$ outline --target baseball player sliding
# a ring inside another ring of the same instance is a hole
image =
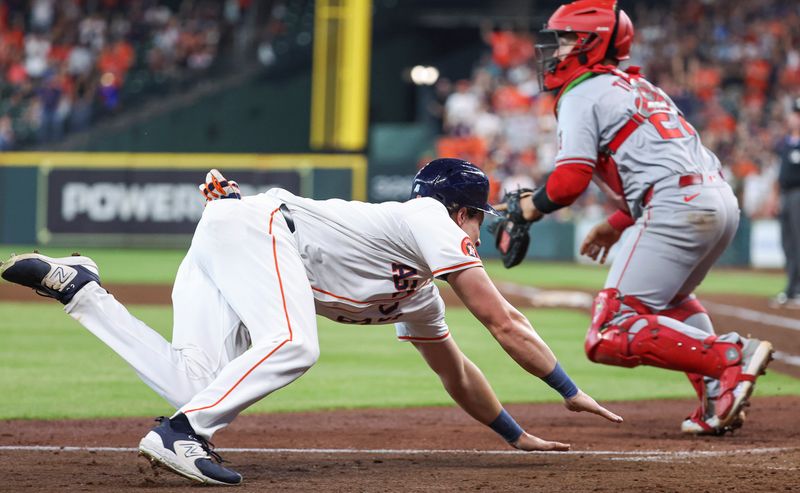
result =
[[[634,228],[614,261],[604,288],[596,298],[585,347],[589,359],[599,363],[628,367],[642,364],[686,372],[700,399],[700,406],[680,425],[683,432],[694,434],[720,434],[742,426],[745,407],[756,380],[771,360],[772,346],[769,342],[745,338],[733,333],[716,336],[707,311],[692,294],[733,238],[740,220],[737,200],[722,176],[719,159],[702,144],[697,133],[666,94],[643,77],[636,66],[623,71],[616,66],[628,57],[634,33],[630,18],[611,0],[581,0],[561,6],[550,18],[541,36],[552,41],[537,46],[542,87],[558,92],[556,101],[559,147],[556,165],[545,186],[535,191],[509,193],[506,197],[507,220],[498,228],[497,245],[503,253],[505,266],[512,266],[524,258],[530,223],[573,202],[594,179],[617,203],[620,210],[588,232],[580,252],[603,263],[609,250],[626,228]]]
[[[441,380],[448,393],[472,417],[493,429],[513,447],[523,450],[568,450],[570,445],[531,436],[504,410],[483,374],[459,349],[446,323],[444,304],[432,279],[445,279],[476,318],[484,324],[504,349],[524,369],[543,380],[560,393],[568,410],[592,412],[618,424],[623,419],[601,406],[575,386],[544,341],[535,332],[526,318],[503,298],[488,277],[475,250],[484,213],[496,213],[487,203],[489,184],[486,175],[472,164],[457,159],[438,159],[421,168],[413,183],[412,201],[375,204],[337,200],[314,201],[277,188],[256,196],[239,198],[238,186],[213,170],[202,189],[209,200],[175,280],[173,292],[174,323],[172,344],[132,315],[101,287],[97,265],[88,257],[53,259],[36,253],[11,257],[0,269],[5,280],[28,286],[65,304],[65,311],[124,358],[148,385],[178,410],[171,418],[165,418],[141,440],[140,451],[150,459],[187,478],[206,483],[232,485],[241,483],[241,475],[221,465],[208,440],[250,405],[298,378],[316,362],[319,352],[315,314],[340,322],[355,324],[395,324],[398,340],[411,342]]]

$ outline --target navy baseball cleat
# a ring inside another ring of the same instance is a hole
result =
[[[93,281],[100,284],[99,269],[92,259],[75,254],[71,257],[59,258],[52,258],[36,253],[13,255],[0,266],[0,276],[7,281],[29,287],[33,289],[42,296],[54,298],[66,305],[80,289],[88,283]]]
[[[145,456],[155,465],[159,465],[179,475],[198,482],[217,485],[240,485],[243,477],[238,473],[220,465],[222,458],[212,450],[212,445],[206,440],[192,433],[188,433],[178,430],[165,416],[156,419],[161,423],[150,431],[140,442],[139,448],[140,454]]]

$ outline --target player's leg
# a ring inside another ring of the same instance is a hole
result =
[[[705,421],[714,415],[715,405],[715,400],[720,391],[720,381],[711,377],[706,377],[697,373],[686,373],[688,378],[698,397],[699,405],[681,424],[682,431],[686,433],[701,434],[716,432]],[[670,307],[657,314],[675,319],[701,330],[709,336],[714,335],[714,328],[710,317],[705,308],[694,295],[684,296],[680,295],[670,303]],[[732,424],[732,428],[739,428],[743,422],[743,418]]]
[[[175,345],[171,344],[157,332],[135,317],[110,294],[96,284],[91,284],[82,289],[65,308],[69,314],[129,363],[144,382],[177,409],[208,384],[230,356],[224,351],[226,342],[234,338],[240,323],[238,318],[220,295],[217,289],[197,266],[194,250],[190,248],[179,269],[173,289],[174,319],[173,330]]]
[[[680,300],[692,294],[705,278],[710,270],[732,241],[738,228],[740,214],[737,200],[729,187],[706,188],[706,193],[717,195],[719,218],[718,226],[719,234],[714,238],[709,238],[707,242],[707,252],[698,258],[696,263],[689,271],[683,283],[676,294],[676,300]]]
[[[210,359],[201,355],[195,350],[176,350],[158,333],[130,314],[124,306],[100,286],[99,270],[94,262],[87,257],[75,256],[58,259],[33,253],[15,256],[3,265],[3,277],[13,282],[31,287],[65,304],[65,311],[111,348],[133,367],[145,383],[177,408],[208,383],[213,372],[206,362]],[[230,311],[216,304],[213,285],[203,283],[201,279],[186,279],[181,275],[191,260],[191,250],[183,264],[176,284],[192,284],[197,296],[197,309],[203,309],[205,313],[215,313],[220,319],[231,315]],[[204,322],[203,326],[196,327],[196,331],[211,332],[210,323]],[[227,327],[229,323],[222,323],[220,327]]]
[[[784,249],[786,256],[787,287],[785,292],[787,296],[787,306],[794,308],[800,307],[800,271],[800,189],[795,189],[786,192],[782,209],[782,215],[785,216],[782,222],[783,227],[782,232],[786,238],[784,241]]]
[[[204,272],[211,278],[223,297],[247,329],[253,345],[221,369],[212,382],[181,408],[196,433],[209,439],[214,432],[230,423],[241,411],[270,393],[292,382],[315,363],[319,353],[313,296],[294,236],[289,230],[278,208],[279,202],[260,196],[249,199],[212,202],[207,207],[195,237],[199,262]]]
[[[723,224],[728,222],[727,218],[721,218],[716,210],[704,211],[702,219],[695,219],[704,226],[699,227],[667,207],[649,207],[627,235],[610,269],[604,287],[618,289],[623,295],[634,297],[653,313],[666,309],[679,294],[691,294],[691,292],[681,293],[688,279],[719,242],[723,234]]]
[[[732,391],[740,383],[746,381],[748,394],[756,377],[768,363],[770,345],[757,340],[745,341],[733,332],[717,338],[708,336],[708,327],[701,323],[699,329],[681,321],[655,314],[669,307],[670,302],[684,287],[698,265],[707,272],[706,261],[710,266],[718,256],[719,245],[729,243],[738,220],[738,209],[733,201],[721,200],[717,189],[704,190],[705,198],[694,208],[679,213],[673,202],[648,209],[623,247],[612,268],[604,291],[596,301],[592,327],[587,335],[586,350],[591,360],[622,366],[635,366],[642,364],[699,374],[716,379],[723,379],[724,394],[719,399],[720,426],[729,426],[742,404],[742,398],[733,398]]]
[[[718,432],[724,432],[732,426],[750,395],[755,379],[763,372],[771,357],[772,347],[770,343],[753,339],[745,339],[734,333],[706,337],[703,331],[668,317],[633,311],[626,307],[637,304],[622,297],[615,289],[606,289],[601,292],[595,300],[590,328],[587,334],[585,349],[588,357],[593,361],[617,366],[634,367],[641,364],[702,375],[720,381],[720,394],[715,402],[714,419],[707,423]]]
[[[726,219],[720,223],[721,233],[708,252],[697,264],[681,287],[676,297],[666,310],[659,312],[660,315],[669,316],[701,329],[710,334],[716,333],[705,309],[695,297],[691,294],[702,281],[733,239],[739,224],[739,213],[737,200],[728,187],[706,188],[706,193],[718,196],[719,208],[725,212],[720,217]],[[694,374],[686,374],[700,399],[700,406],[682,423],[682,431],[689,433],[705,433],[711,431],[705,421],[714,415],[717,399],[724,391],[719,380]],[[741,419],[734,423],[734,428],[742,425]]]
[[[212,460],[217,457],[208,441],[214,432],[230,423],[241,411],[270,393],[292,382],[314,364],[319,354],[313,296],[294,238],[278,208],[280,204],[272,199],[259,196],[240,200],[220,200],[208,204],[194,237],[193,246],[200,269],[213,283],[220,295],[246,328],[252,343],[251,347],[226,363],[207,386],[196,394],[171,419],[165,419],[141,440],[139,447],[141,453],[177,473],[201,482],[216,484],[239,484],[242,476]],[[181,341],[192,341],[189,332],[181,335]],[[223,358],[230,352],[217,353]]]

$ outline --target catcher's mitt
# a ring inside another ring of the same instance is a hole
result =
[[[522,188],[505,194],[503,201],[504,207],[497,207],[504,210],[504,217],[492,225],[491,232],[495,234],[495,245],[501,254],[504,266],[510,268],[518,264],[525,258],[530,243],[529,229],[532,222],[526,220],[523,215],[520,203],[520,199],[529,197],[534,191],[527,188]]]

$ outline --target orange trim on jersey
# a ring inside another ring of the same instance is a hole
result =
[[[293,341],[293,333],[286,303],[286,299],[282,283],[282,279],[280,273],[277,255],[277,245],[275,236],[272,233],[272,226],[274,215],[280,208],[273,210],[270,215],[269,228],[269,234],[272,235],[273,253],[275,265],[284,312],[289,333],[288,338],[280,343],[253,366],[229,388],[222,397],[212,404],[205,406],[184,411],[184,414],[211,408],[217,405],[221,402],[248,376],[260,365],[287,343]]]
[[[397,301],[402,300],[412,295],[417,292],[417,290],[409,291],[405,295],[401,297],[389,298],[383,298],[366,301],[361,301],[334,294],[319,288],[313,287],[312,285],[312,290],[331,296],[335,298],[360,304],[370,304],[375,302],[390,301]]]
[[[442,340],[450,336],[449,330],[444,335],[436,337],[424,337],[402,336],[398,336],[397,339],[404,341],[424,341],[429,342]]]
[[[451,271],[456,270],[463,267],[474,265],[481,265],[482,267],[482,262],[478,260],[479,261],[471,261],[463,263],[448,267],[442,268],[432,272],[432,276],[436,276],[446,271]]]

